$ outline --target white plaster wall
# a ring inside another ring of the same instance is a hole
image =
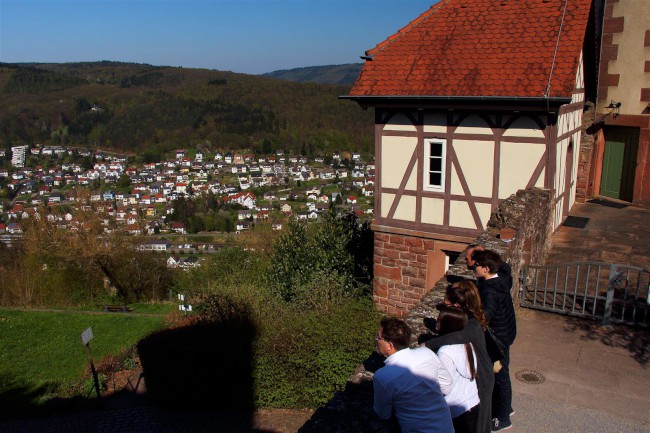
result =
[[[416,221],[415,215],[416,217],[415,209],[416,211],[416,197],[412,196],[402,196],[399,201],[394,215],[394,219],[400,220],[411,221]]]
[[[577,177],[580,158],[581,131],[579,129],[573,136],[574,149],[573,150],[574,154],[572,172],[572,179],[574,179],[574,184],[571,190],[571,200],[570,204],[571,208],[575,203],[575,199],[577,190]]]
[[[499,199],[505,199],[518,190],[525,188],[537,165],[545,150],[545,144],[539,143],[513,143],[505,141],[501,143],[500,161],[499,182],[499,191],[498,195]],[[535,186],[543,187],[543,176],[539,176]]]
[[[422,199],[421,222],[431,224],[442,225],[444,221],[444,200],[435,198],[424,197]]]
[[[488,222],[491,215],[492,209],[492,208],[491,204],[487,203],[475,203],[481,221],[482,227],[484,230],[486,227]]]
[[[423,131],[426,133],[443,133],[443,134],[447,132],[447,123],[446,125],[447,118],[446,114],[441,113],[437,113],[433,114],[428,113],[424,115],[424,120]]]
[[[493,131],[485,121],[477,115],[470,115],[456,128],[455,133],[460,134],[486,134],[490,135],[493,134]]]
[[[471,213],[469,207],[468,203],[463,201],[450,201],[450,216],[449,225],[452,227],[457,227],[475,229],[477,228]]]
[[[381,144],[381,186],[384,188],[399,188],[402,179],[414,151],[417,146],[417,137],[405,137],[383,136]],[[406,186],[407,190],[415,190],[417,187],[417,174],[416,172],[417,164],[414,164],[414,168],[410,175],[409,180]]]
[[[395,198],[395,194],[383,193],[381,195],[381,216],[385,218],[387,217],[391,208],[393,202]]]
[[[544,138],[544,132],[539,127],[537,123],[527,116],[523,116],[514,121],[508,129],[504,131],[502,137],[505,138],[515,137],[536,138]]]
[[[416,131],[416,128],[408,117],[400,113],[394,115],[384,127],[383,130],[400,131]]]
[[[469,189],[470,194],[474,196],[487,197],[492,197],[492,181],[494,169],[493,165],[495,145],[493,141],[453,140],[453,146],[461,169],[463,173]],[[464,194],[458,176],[452,176],[452,194]]]
[[[556,151],[556,158],[557,164],[554,181],[555,196],[556,198],[564,191],[565,185],[564,186],[565,175],[566,151],[569,140],[570,139],[566,139],[557,144]]]

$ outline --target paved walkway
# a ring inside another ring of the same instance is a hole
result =
[[[557,263],[581,260],[600,261],[612,263],[630,265],[650,269],[650,211],[630,206],[619,208],[598,204],[584,203],[575,205],[570,212],[570,216],[588,219],[586,226],[582,228],[575,228],[562,226],[555,235],[553,241],[553,247],[548,258],[547,263]],[[613,202],[603,202],[614,205],[618,204]]]
[[[518,313],[518,336],[512,348],[511,370],[513,385],[515,414],[512,419],[514,426],[511,432],[650,432],[650,331],[621,326],[601,329],[596,322],[521,308]],[[590,219],[584,228],[561,227],[555,236],[548,263],[589,260],[631,265],[650,269],[650,211],[632,207],[616,208],[600,204],[587,203],[574,206],[570,215]],[[542,374],[544,383],[532,384],[515,378],[515,373],[524,370],[531,370],[524,378],[535,378],[535,373]]]
[[[511,373],[514,397],[513,406],[516,412],[512,419],[514,425],[513,432],[650,432],[650,332],[623,327],[605,329],[599,328],[597,323],[550,313],[521,309],[518,316],[518,336],[511,350]],[[543,383],[525,382],[526,378],[537,379],[537,373],[543,377]],[[522,373],[522,380],[516,378],[518,372]]]

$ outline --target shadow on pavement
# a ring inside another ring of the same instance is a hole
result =
[[[607,346],[614,348],[621,348],[627,350],[632,356],[642,367],[646,368],[650,367],[650,329],[634,328],[630,326],[618,325],[611,327],[601,327],[598,322],[587,319],[572,318],[566,321],[565,329],[571,333],[582,332],[580,338],[585,341],[598,341]]]

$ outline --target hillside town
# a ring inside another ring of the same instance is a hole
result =
[[[118,230],[134,235],[181,234],[196,232],[175,217],[173,203],[180,198],[193,199],[210,195],[230,209],[235,223],[231,230],[237,233],[253,228],[256,223],[268,222],[278,231],[289,218],[314,221],[334,203],[341,210],[353,211],[360,216],[373,214],[374,163],[362,161],[360,153],[339,152],[309,161],[305,156],[287,155],[280,151],[264,156],[232,151],[177,150],[164,161],[138,164],[131,162],[134,158],[116,154],[64,146],[37,146],[15,146],[9,151],[0,148],[0,234],[5,242],[22,233],[21,222],[44,212],[46,218],[62,229],[77,230],[79,223],[76,215],[81,210],[92,210],[102,216],[105,233]],[[152,244],[151,249],[161,248]]]

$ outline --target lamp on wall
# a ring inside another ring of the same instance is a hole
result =
[[[619,114],[619,110],[622,104],[620,103],[622,102],[616,102],[613,100],[611,100],[610,104],[606,107],[609,111],[609,114],[614,114],[612,115],[616,116]]]

